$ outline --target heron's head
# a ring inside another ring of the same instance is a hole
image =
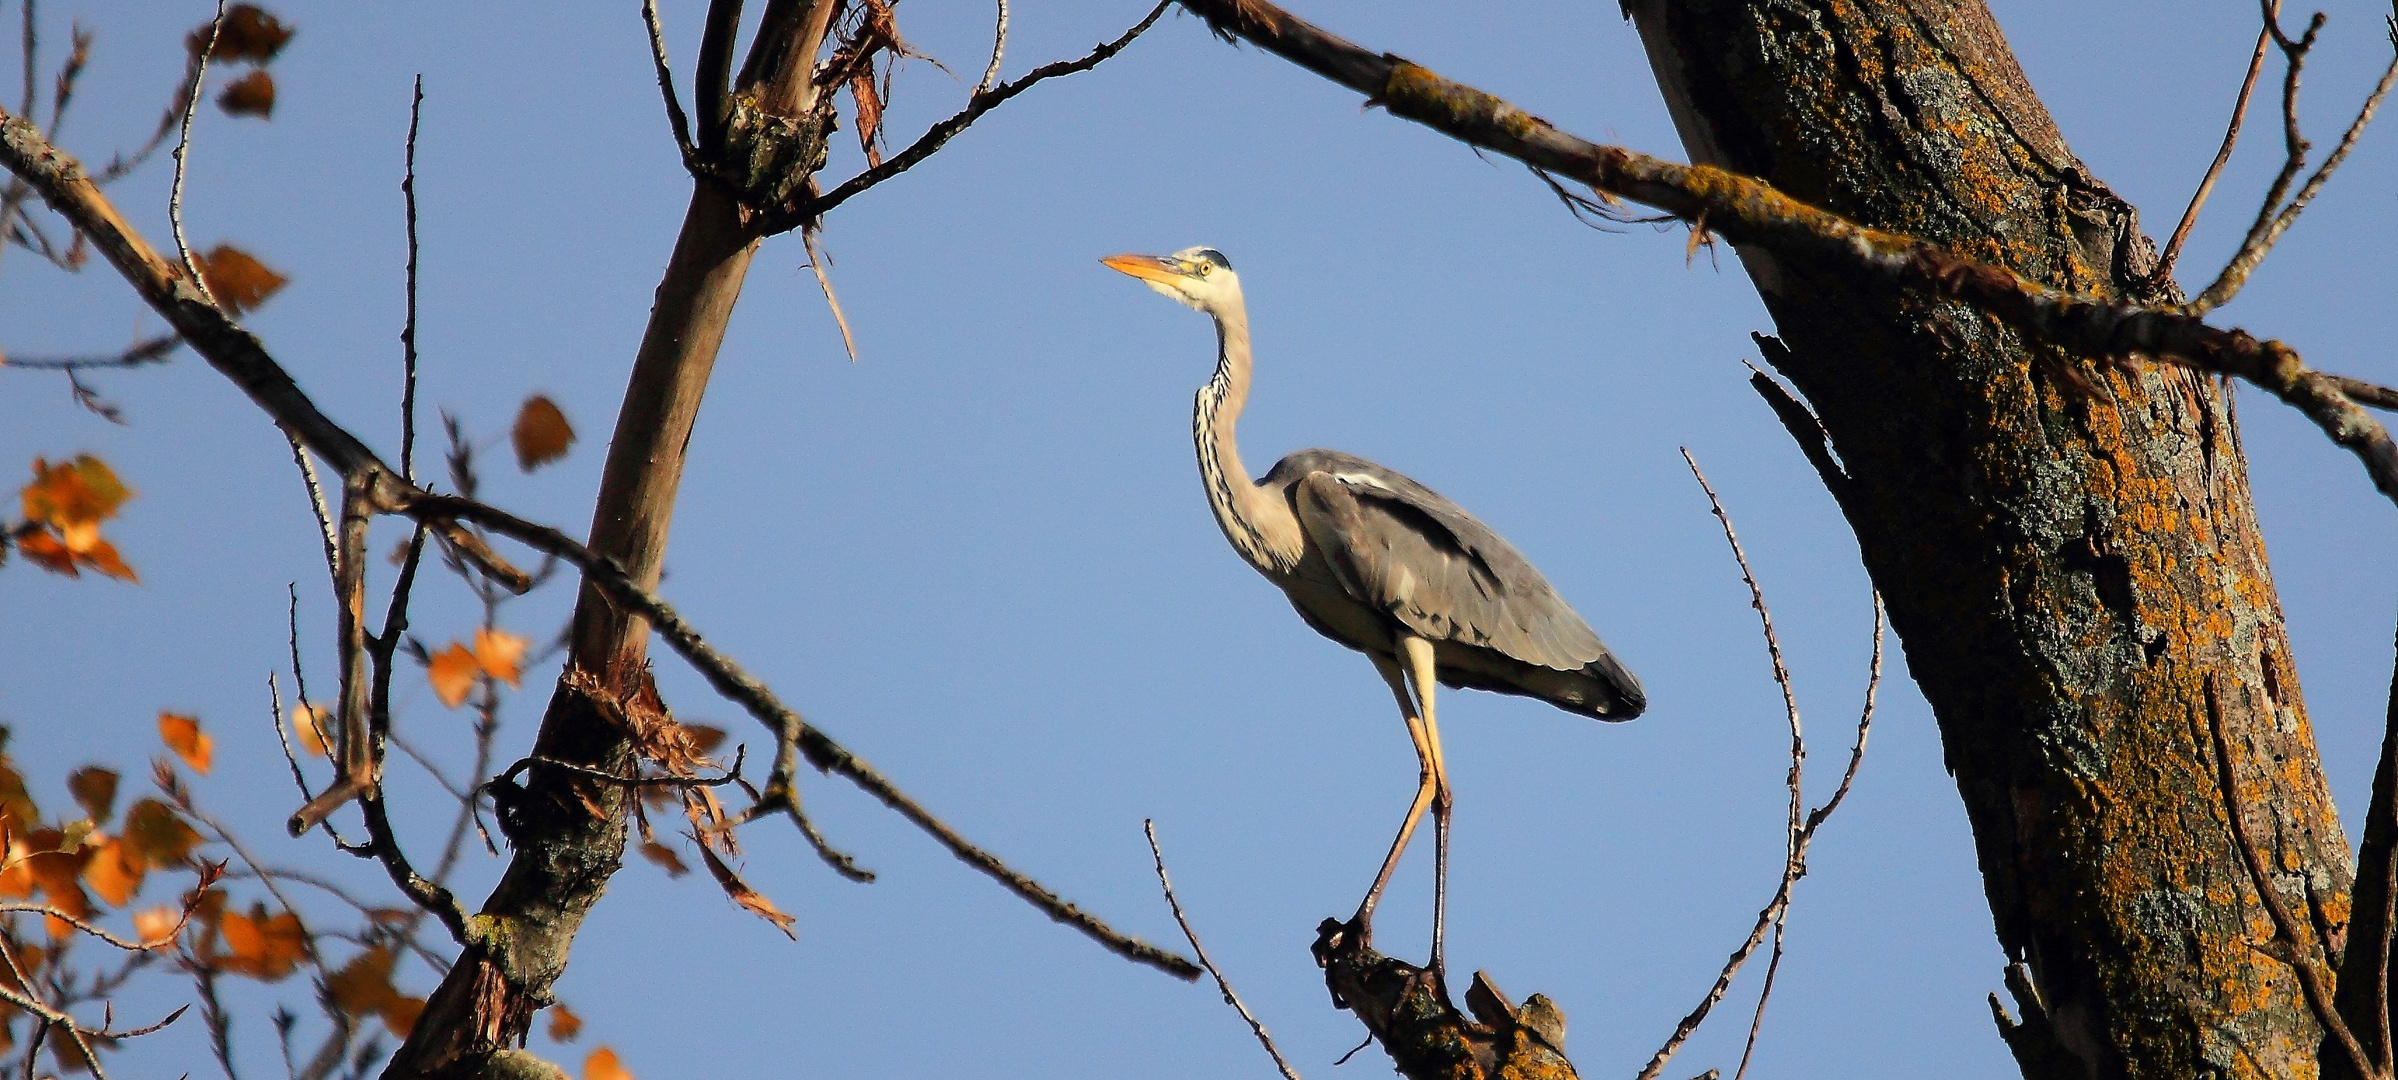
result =
[[[1215,315],[1238,309],[1241,303],[1241,287],[1228,259],[1219,250],[1203,246],[1195,246],[1164,256],[1129,254],[1111,256],[1102,260],[1105,265],[1142,280],[1156,291],[1198,310]]]

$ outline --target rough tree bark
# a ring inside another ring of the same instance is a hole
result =
[[[2229,836],[2207,730],[2209,682],[2217,689],[2249,820],[2284,895],[2336,952],[2349,918],[2347,847],[2316,754],[2248,491],[2243,457],[2223,393],[2204,374],[2136,360],[2117,369],[2066,356],[1957,303],[1875,284],[1841,267],[1746,247],[1738,252],[1787,345],[1767,357],[1811,402],[1841,462],[1830,483],[1936,717],[1971,824],[2000,943],[2029,973],[2013,980],[2025,1021],[2001,1027],[2028,1077],[2314,1076],[2318,1031],[2289,969],[2266,946],[2273,933]],[[1765,179],[1784,192],[1862,223],[1909,233],[2061,288],[2154,301],[2153,251],[2132,210],[2072,157],[1980,0],[1635,0],[1628,4],[1691,158]]]
[[[466,946],[384,1074],[388,1077],[553,1077],[557,1069],[515,1049],[564,968],[574,935],[621,861],[628,831],[624,787],[554,769],[534,768],[523,795],[501,810],[515,852],[501,882],[469,924]],[[753,254],[767,230],[723,180],[698,178],[633,368],[603,473],[588,547],[618,564],[643,589],[657,586],[688,443],[713,365]],[[533,755],[624,776],[636,765],[630,732],[606,717],[623,711],[592,700],[592,686],[622,702],[656,698],[647,667],[648,622],[587,580],[573,616],[570,653],[535,740]],[[811,67],[838,4],[829,0],[770,0],[732,93],[741,109],[802,128],[819,123]],[[703,43],[700,67],[703,136],[712,151],[722,147],[731,29]],[[740,5],[719,0],[709,17],[711,29],[737,24]]]

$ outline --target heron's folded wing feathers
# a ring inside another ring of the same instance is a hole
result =
[[[1394,472],[1345,455],[1307,451],[1325,459],[1291,486],[1295,513],[1349,595],[1386,613],[1422,637],[1496,650],[1520,661],[1563,671],[1576,670],[1609,654],[1597,637],[1532,566],[1505,541],[1449,500]]]

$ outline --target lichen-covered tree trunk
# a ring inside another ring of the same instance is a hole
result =
[[[2219,704],[2249,825],[2285,896],[2336,949],[2348,919],[2348,852],[2314,749],[2224,393],[2204,375],[2131,357],[2120,365],[2060,355],[1955,302],[1876,285],[1845,269],[1745,248],[1739,253],[1788,347],[1768,357],[1813,405],[1846,474],[1828,476],[1936,718],[1972,827],[1999,939],[2037,994],[2007,1038],[2030,1077],[2314,1076],[2318,1033],[2290,970],[2265,946],[2273,932],[2230,837],[2209,738],[2210,697]],[[2155,299],[2172,289],[2147,283],[2153,259],[2133,212],[2072,157],[1980,0],[1637,0],[1629,6],[1692,158],[1763,178],[1789,194],[1866,223],[1923,237],[2063,289]]]

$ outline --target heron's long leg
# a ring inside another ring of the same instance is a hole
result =
[[[1431,805],[1435,826],[1435,885],[1433,937],[1429,967],[1436,980],[1444,978],[1445,897],[1450,817],[1452,797],[1445,770],[1434,705],[1436,670],[1434,648],[1428,640],[1410,635],[1400,638],[1420,705],[1419,753],[1428,749],[1428,760],[1434,792]]]
[[[1421,816],[1432,803],[1438,787],[1434,744],[1428,742],[1414,697],[1410,694],[1401,668],[1395,660],[1374,654],[1372,660],[1394,693],[1419,758],[1419,788],[1372,886],[1362,902],[1353,920],[1361,928],[1368,926],[1372,913],[1397,865]]]

